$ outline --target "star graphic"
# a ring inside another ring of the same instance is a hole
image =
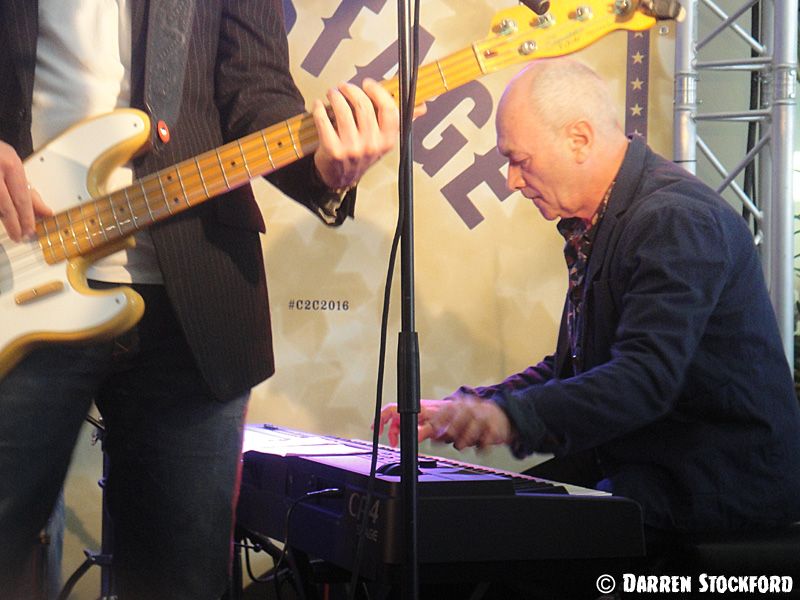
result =
[[[641,53],[637,51],[636,54],[632,55],[632,57],[634,64],[641,64],[644,57]]]
[[[634,116],[642,116],[642,113],[643,107],[639,105],[638,104],[638,103],[630,107],[631,115]]]
[[[634,129],[633,132],[633,134],[638,136],[643,137],[643,135],[638,129]]]
[[[632,81],[631,82],[631,83],[633,90],[640,90],[644,89],[642,87],[644,82],[637,77],[637,78]]]
[[[644,36],[643,32],[635,32],[633,36],[635,38],[643,38]]]

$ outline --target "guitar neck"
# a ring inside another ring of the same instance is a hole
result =
[[[37,234],[47,262],[51,264],[97,251],[103,247],[242,185],[257,177],[269,174],[315,151],[319,142],[312,115],[305,113],[278,123],[139,179],[132,185],[41,220],[37,225]],[[473,80],[483,73],[475,51],[463,50],[420,68],[416,96],[419,104],[449,90]],[[397,101],[399,84],[396,77],[380,83]]]
[[[314,152],[319,143],[312,115],[305,113],[291,118],[139,179],[132,185],[39,221],[37,225],[37,235],[46,261],[51,264],[94,252],[151,225],[245,184],[253,178],[266,175]],[[598,4],[593,18],[585,23],[574,8],[563,3],[546,18],[537,16],[522,5],[499,13],[492,30],[496,35],[421,67],[417,77],[416,102],[420,104],[489,73],[535,58],[558,56],[579,50],[615,29],[643,30],[652,26],[656,20],[637,11],[624,15],[617,14],[600,0],[584,0]],[[399,80],[395,78],[380,83],[398,102]]]

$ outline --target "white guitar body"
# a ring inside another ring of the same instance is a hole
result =
[[[33,347],[44,342],[79,342],[90,339],[108,339],[133,326],[143,314],[143,302],[136,292],[124,287],[101,291],[88,289],[85,268],[94,260],[120,248],[120,244],[108,246],[100,253],[51,265],[47,263],[39,240],[13,243],[4,231],[0,235],[0,379]],[[123,109],[85,121],[71,128],[25,161],[24,168],[30,183],[55,214],[103,194],[105,181],[113,170],[126,162],[149,138],[149,119],[140,111]]]

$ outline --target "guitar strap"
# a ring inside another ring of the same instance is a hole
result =
[[[190,35],[195,8],[195,0],[160,0],[149,3],[147,32],[146,65],[144,80],[144,100],[151,117],[158,125],[156,129],[162,142],[168,142],[168,126],[175,123],[180,111]]]

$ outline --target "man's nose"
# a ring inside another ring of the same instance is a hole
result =
[[[514,191],[521,190],[524,186],[524,181],[521,176],[519,167],[511,165],[509,165],[507,175],[507,186],[509,190]]]

